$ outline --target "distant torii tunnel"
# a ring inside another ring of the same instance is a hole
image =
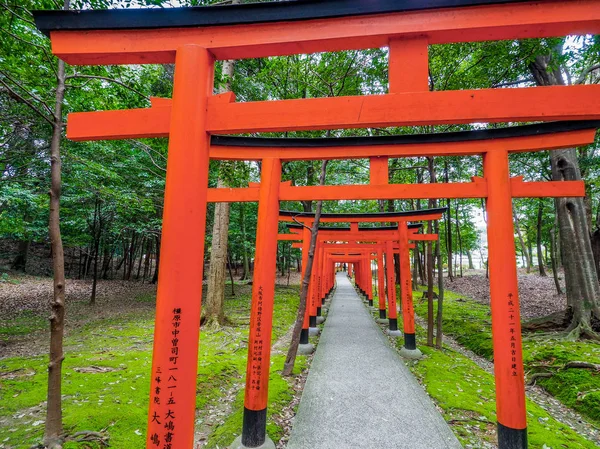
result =
[[[409,241],[424,240],[434,236],[415,233],[422,225],[409,222],[436,220],[441,218],[445,208],[403,212],[354,214],[322,214],[320,220],[324,223],[351,223],[349,228],[322,227],[318,229],[317,243],[309,293],[309,301],[301,338],[301,344],[308,344],[309,327],[315,327],[322,303],[333,282],[333,270],[327,271],[327,255],[333,252],[348,251],[355,252],[360,251],[360,256],[354,263],[361,268],[356,273],[357,285],[365,292],[372,306],[373,296],[370,269],[371,254],[375,252],[379,270],[379,295],[380,317],[385,320],[385,295],[381,294],[383,270],[383,256],[385,252],[388,269],[388,288],[389,330],[393,335],[398,334],[396,300],[396,294],[394,284],[394,252],[399,254],[402,285],[402,305],[404,324],[405,350],[410,351],[416,350],[410,267]],[[302,241],[303,271],[306,264],[310,234],[309,228],[314,222],[315,214],[285,211],[280,211],[279,219],[283,221],[292,221],[300,224],[287,226],[293,234],[280,234],[279,239],[284,240],[298,239]],[[359,223],[398,223],[395,227],[383,227],[359,228]],[[340,242],[347,242],[343,246]]]
[[[527,448],[526,416],[519,308],[511,198],[585,196],[583,182],[527,182],[509,175],[508,153],[573,147],[593,143],[598,122],[563,122],[463,133],[375,138],[320,139],[257,139],[214,136],[220,134],[474,123],[540,122],[600,119],[600,85],[587,85],[429,92],[428,45],[435,44],[565,36],[569,34],[597,34],[600,30],[600,0],[561,1],[483,0],[428,0],[420,2],[341,0],[334,2],[281,2],[190,8],[88,11],[39,11],[34,14],[39,29],[51,37],[53,53],[70,64],[89,65],[175,63],[173,99],[156,99],[151,108],[70,114],[66,136],[75,140],[169,137],[169,143],[147,440],[147,449],[191,449],[193,445],[200,309],[207,202],[259,201],[259,211],[253,291],[251,331],[258,338],[249,345],[249,378],[257,380],[246,392],[242,445],[256,448],[265,442],[268,372],[262,369],[270,355],[279,201],[459,198],[483,198],[487,199],[490,288],[497,402],[499,449]],[[233,94],[213,95],[214,61],[381,47],[390,47],[389,92],[383,95],[248,102],[236,102]],[[405,185],[388,184],[388,157],[483,155],[483,176],[466,183]],[[370,158],[371,184],[351,186],[296,187],[280,182],[282,160]],[[261,184],[244,189],[208,189],[209,159],[262,160]]]

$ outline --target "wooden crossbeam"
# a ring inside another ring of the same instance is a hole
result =
[[[596,0],[551,0],[523,3],[503,4],[475,7],[449,8],[377,15],[242,25],[230,25],[194,28],[117,30],[51,31],[53,53],[72,65],[142,64],[173,63],[176,50],[186,44],[195,44],[206,48],[218,59],[240,59],[292,54],[385,47],[390,38],[426,36],[430,44],[564,36],[570,34],[600,34],[600,3]]]
[[[287,184],[280,187],[280,201],[287,201],[322,200],[326,201],[347,200],[406,199],[480,198],[487,198],[487,182],[481,178],[474,178],[473,182],[468,183],[434,184],[400,184],[376,185],[322,186],[308,186],[298,187]],[[513,198],[580,197],[585,195],[585,185],[583,181],[524,182],[522,177],[511,178],[511,189]],[[259,186],[244,188],[212,188],[208,190],[208,202],[258,202]]]
[[[228,103],[218,96],[208,99],[207,132],[221,134],[378,127],[469,123],[480,122],[520,122],[570,120],[600,120],[600,111],[597,107],[600,96],[600,85],[583,85],[579,86],[557,86],[511,89],[497,89],[396,93],[381,95]],[[92,140],[155,137],[168,137],[170,126],[170,106],[165,104],[157,107],[127,110],[73,113],[68,116],[67,137],[72,140]]]

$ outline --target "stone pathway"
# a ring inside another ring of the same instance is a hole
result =
[[[359,449],[386,448],[409,449],[457,449],[462,447],[425,392],[420,386],[381,332],[344,274],[337,275],[337,287],[313,361],[295,420],[287,449]]]

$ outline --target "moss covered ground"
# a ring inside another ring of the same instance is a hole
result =
[[[447,348],[440,351],[421,345],[425,357],[419,362],[409,362],[411,369],[443,412],[444,417],[451,426],[454,432],[464,446],[472,448],[493,447],[496,443],[496,432],[495,393],[493,376],[481,368],[469,358]],[[528,415],[528,436],[531,448],[562,449],[588,449],[597,448],[596,444],[587,440],[565,425],[561,424],[535,403],[528,401],[527,405]]]
[[[600,425],[600,373],[593,370],[573,368],[563,368],[568,361],[583,361],[600,365],[600,344],[590,341],[568,341],[560,334],[529,334],[523,335],[523,352],[526,376],[530,377],[533,373],[548,373],[553,375],[548,378],[537,378],[537,383],[567,406],[577,411],[588,419],[592,424]],[[491,319],[489,306],[478,303],[468,298],[446,290],[444,301],[444,331],[460,344],[487,359],[492,360]],[[427,304],[425,299],[420,299],[421,294],[415,293],[415,312],[422,317],[427,317]]]
[[[69,331],[65,340],[67,354],[63,367],[63,408],[65,430],[70,434],[80,431],[102,432],[109,436],[110,446],[123,449],[144,447],[154,316],[150,302],[154,299],[146,295],[136,298],[144,308],[90,321]],[[246,364],[250,295],[250,287],[239,287],[236,297],[226,297],[226,314],[234,324],[217,330],[202,330],[198,366],[197,423],[201,425],[208,410],[215,407],[226,392],[233,392],[235,399],[222,418],[209,433],[206,447],[222,447],[233,440],[240,432],[243,406],[243,386]],[[46,371],[47,357],[42,356],[4,358],[0,360],[0,448],[28,448],[41,441],[44,424],[44,403],[46,392]],[[275,302],[273,338],[274,343],[285,334],[294,321],[298,303],[298,287],[278,287]],[[289,403],[293,393],[291,382],[279,375],[285,355],[277,353],[272,357],[272,372],[269,392],[270,400],[269,415],[277,414]],[[22,337],[23,333],[40,331],[39,326],[46,326],[43,321],[25,316],[24,325],[16,329],[4,329],[1,335],[6,342],[14,336],[13,332]],[[268,433],[275,442],[280,439],[283,431],[270,420]],[[72,443],[65,444],[65,449],[78,449],[94,447],[83,443]],[[305,366],[305,358],[299,357],[297,364],[298,371]]]

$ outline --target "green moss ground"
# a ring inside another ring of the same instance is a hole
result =
[[[455,433],[463,445],[474,448],[482,448],[482,442],[496,444],[495,432],[496,424],[494,380],[492,376],[467,357],[448,349],[440,351],[428,347],[420,346],[425,356],[423,360],[416,362],[409,362],[411,370],[419,379],[429,394],[443,411],[444,417],[451,425]],[[528,401],[527,405],[528,415],[528,436],[531,448],[561,449],[566,448],[572,449],[597,448],[595,444],[580,436],[568,427],[556,421],[535,403]]]
[[[67,352],[63,370],[64,426],[71,433],[79,431],[105,431],[110,437],[111,448],[139,448],[144,446],[144,441],[148,400],[154,313],[150,307],[116,317],[93,320],[70,331],[65,341]],[[0,360],[0,448],[28,448],[41,440],[44,424],[43,402],[46,394],[46,357],[14,357]],[[226,314],[238,325],[214,331],[202,331],[199,354],[197,407],[199,420],[207,407],[216,403],[223,393],[243,381],[246,365],[250,287],[239,287],[237,297],[226,297]],[[298,287],[278,287],[275,304],[273,342],[283,336],[294,322],[298,301]],[[220,447],[231,442],[240,431],[243,406],[243,390],[234,402],[231,414],[225,418],[224,424],[215,428],[209,438],[207,447]],[[270,415],[279,413],[292,397],[293,387],[278,373],[283,365],[283,354],[272,357],[272,370],[270,386]],[[38,331],[46,324],[36,318],[26,317],[22,326],[2,329],[5,339]],[[88,368],[92,366],[109,368],[115,371],[100,373],[77,372],[77,368]],[[268,433],[275,442],[281,437],[281,430],[270,421]],[[67,443],[65,449],[86,448],[83,444]],[[305,357],[299,357],[297,364],[298,371],[305,366]],[[141,304],[154,300],[147,296],[139,298]]]
[[[553,373],[553,377],[537,379],[537,383],[567,406],[576,410],[593,423],[600,425],[600,373],[585,369],[562,369],[567,361],[582,361],[600,364],[600,345],[591,341],[568,341],[558,335],[525,334],[523,341],[523,352],[526,375],[541,372]],[[444,332],[454,338],[457,342],[481,356],[492,360],[491,320],[489,307],[452,292],[446,290],[444,301]],[[427,317],[427,304],[425,299],[420,299],[421,294],[415,291],[415,312],[422,317]]]

